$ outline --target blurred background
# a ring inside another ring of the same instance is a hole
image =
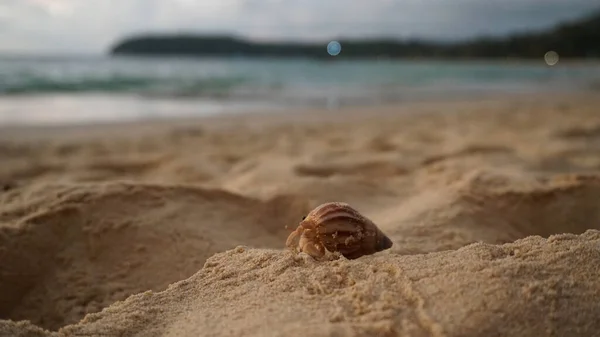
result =
[[[346,106],[398,103],[410,101],[461,98],[502,93],[527,93],[540,91],[597,90],[600,85],[600,68],[594,61],[600,57],[600,1],[594,0],[373,0],[369,1],[263,0],[1,0],[0,8],[0,125],[23,124],[81,123],[181,116],[197,116],[221,113],[302,107],[336,108]]]

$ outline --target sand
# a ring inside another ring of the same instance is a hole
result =
[[[309,111],[287,114],[220,117],[191,120],[83,127],[0,129],[0,336],[527,336],[600,336],[600,97],[583,94],[523,96],[467,101],[417,103],[395,106],[346,109],[328,113]],[[392,249],[351,261],[342,257],[321,261],[283,249],[289,226],[294,227],[309,210],[326,201],[346,201],[375,222],[394,242]]]

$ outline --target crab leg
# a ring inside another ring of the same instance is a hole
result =
[[[299,238],[304,229],[300,225],[298,228],[291,233],[290,234],[288,237],[286,241],[286,246],[290,248],[297,245],[297,241]]]
[[[314,258],[319,258],[325,255],[325,249],[323,245],[315,242],[302,236],[299,242],[300,250],[313,257]]]

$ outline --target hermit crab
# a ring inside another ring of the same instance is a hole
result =
[[[370,255],[391,248],[393,243],[372,221],[361,214],[347,203],[339,202],[330,202],[319,205],[305,216],[294,231],[287,237],[286,246],[296,251],[303,252],[315,258],[323,257],[327,251],[334,253],[338,252],[348,259],[355,259],[365,255]]]

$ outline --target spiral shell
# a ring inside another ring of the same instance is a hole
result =
[[[392,247],[392,242],[374,223],[348,204],[341,202],[330,202],[321,205],[312,210],[300,223],[298,227],[288,238],[286,245],[290,247],[296,247],[312,256],[317,257],[324,255],[325,251],[338,252],[348,259],[355,259],[365,255],[370,255]]]

